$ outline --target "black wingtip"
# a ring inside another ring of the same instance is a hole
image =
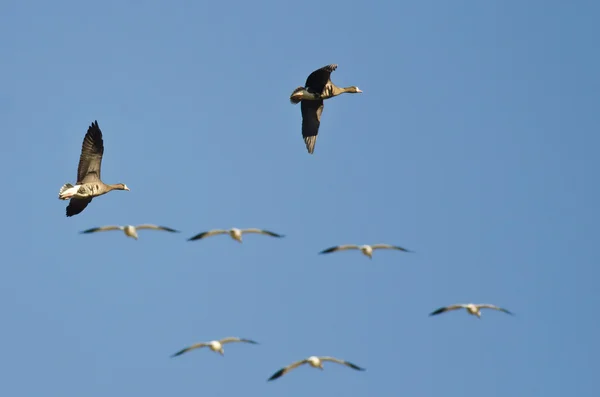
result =
[[[285,369],[286,368],[282,369],[273,374],[267,381],[271,381],[276,379],[282,376],[285,370]]]

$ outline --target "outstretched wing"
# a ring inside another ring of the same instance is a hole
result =
[[[111,225],[107,226],[105,226],[92,228],[81,232],[82,233],[91,233],[104,231],[121,230],[121,226]]]
[[[258,344],[258,342],[248,339],[241,338],[237,337],[228,337],[221,339],[219,342],[222,344],[230,343],[235,342],[241,342],[253,344]]]
[[[338,359],[334,357],[323,356],[325,357],[320,357],[318,358],[322,361],[328,361],[333,362],[344,365],[359,371],[365,371],[365,368],[360,367],[348,361],[339,359]]]
[[[203,347],[208,346],[208,344],[204,342],[200,343],[197,343],[183,349],[171,355],[171,357],[175,357],[185,353],[192,350]]]
[[[245,233],[255,233],[262,234],[274,237],[277,237],[280,238],[285,236],[266,230],[264,230],[256,228],[249,228],[247,229],[243,229],[242,232]]]
[[[222,234],[226,234],[229,232],[226,230],[216,229],[209,231],[200,233],[188,239],[188,241],[192,241],[197,240],[215,235]]]
[[[485,308],[497,310],[511,315],[513,315],[515,314],[506,309],[490,304],[478,304],[480,305],[476,305],[480,308]]]
[[[378,249],[392,249],[407,252],[413,252],[401,247],[388,244],[376,244],[371,246],[373,250]]]
[[[337,69],[338,64],[331,64],[323,67],[312,72],[308,77],[304,86],[312,90],[320,93],[330,79],[331,73]]]
[[[346,250],[355,249],[359,249],[359,246],[357,245],[339,245],[341,246],[337,246],[331,247],[320,252],[319,254],[333,253],[334,252]]]
[[[449,306],[440,308],[430,313],[430,317],[431,316],[443,313],[449,311],[450,311],[458,309],[463,308],[466,306],[463,304],[454,304],[456,305],[451,305]]]
[[[313,154],[319,130],[321,117],[324,107],[323,100],[305,100],[301,102],[302,124],[302,134],[308,153]]]
[[[76,215],[82,212],[92,200],[92,198],[83,198],[81,199],[71,198],[69,204],[66,208],[66,216],[69,217]]]
[[[290,371],[294,369],[307,362],[307,358],[302,360],[298,361],[291,364],[286,367],[283,368],[273,374],[268,380],[269,381],[275,380],[276,379],[284,375]]]
[[[170,232],[179,233],[179,231],[168,227],[150,224],[143,224],[136,226],[137,231],[138,230],[146,229],[157,230],[161,230]]]
[[[87,183],[91,182],[100,181],[101,177],[101,165],[104,148],[103,143],[102,133],[98,125],[97,121],[94,121],[88,129],[83,141],[78,168],[77,179],[77,184]]]

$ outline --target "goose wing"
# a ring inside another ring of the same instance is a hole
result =
[[[378,249],[392,249],[407,252],[413,252],[401,247],[388,244],[376,244],[371,246],[373,250]]]
[[[77,179],[77,184],[93,182],[97,182],[101,180],[101,163],[104,150],[102,134],[97,122],[95,120],[88,129],[83,141],[78,168]]]
[[[157,230],[163,230],[165,231],[179,233],[179,231],[168,227],[164,226],[149,224],[144,224],[136,226],[137,231],[138,230],[146,229]]]
[[[338,359],[334,357],[323,356],[325,357],[320,357],[318,358],[322,361],[328,361],[333,362],[347,366],[356,370],[363,371],[365,371],[365,368],[360,367],[348,361],[339,359]]]
[[[269,381],[275,380],[276,379],[284,375],[290,371],[298,367],[303,364],[308,363],[307,359],[303,359],[303,360],[298,361],[291,364],[286,367],[282,368],[273,374],[268,380]]]
[[[235,342],[241,342],[253,344],[258,344],[258,342],[248,339],[236,337],[228,337],[221,339],[219,342],[222,344],[230,343]]]
[[[188,239],[188,241],[192,241],[197,240],[215,235],[222,234],[227,234],[228,230],[217,229],[209,231],[200,233]]]
[[[88,198],[77,199],[75,198],[71,198],[69,203],[67,207],[66,208],[66,216],[69,217],[76,215],[82,212],[92,200],[91,196]]]
[[[313,155],[320,125],[320,121],[324,106],[323,100],[305,100],[301,102],[302,124],[302,134],[308,153]]]
[[[244,229],[243,228],[242,233],[255,233],[262,234],[274,237],[277,237],[280,238],[285,236],[273,232],[272,231],[264,230],[256,228],[247,228],[249,229]]]
[[[357,245],[341,245],[337,246],[331,247],[320,252],[320,254],[332,253],[338,251],[353,249],[359,249],[359,246]]]
[[[208,343],[204,342],[200,343],[197,343],[187,347],[171,355],[171,357],[175,357],[185,353],[192,350],[203,347],[208,346]]]
[[[317,92],[322,92],[324,88],[330,80],[331,73],[337,69],[338,64],[331,64],[323,67],[312,72],[308,77],[305,84],[305,87]]]
[[[430,313],[430,317],[431,316],[443,313],[448,311],[457,310],[455,309],[465,308],[466,305],[464,304],[455,304],[453,305],[452,305],[440,308]]]
[[[82,233],[91,233],[103,231],[122,230],[122,226],[112,225],[108,225],[110,226],[105,226],[92,228],[81,232]]]
[[[491,304],[478,304],[477,306],[480,308],[485,308],[497,310],[511,315],[514,315],[514,313],[513,313],[508,310],[501,307],[496,306]]]

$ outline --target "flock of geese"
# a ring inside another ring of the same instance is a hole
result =
[[[59,190],[59,200],[70,200],[66,210],[66,216],[71,217],[80,213],[96,198],[114,190],[130,190],[124,183],[106,184],[101,179],[101,166],[104,149],[103,136],[96,120],[88,129],[83,141],[77,173],[77,180],[75,184],[66,183]],[[302,124],[302,134],[308,153],[313,155],[315,147],[325,100],[344,93],[363,93],[357,86],[351,86],[343,88],[335,86],[330,78],[331,73],[337,69],[337,64],[330,64],[314,71],[309,75],[304,86],[294,89],[289,99],[292,104],[301,104]],[[358,371],[362,371],[366,369],[348,361],[328,356],[311,356],[290,364],[276,371],[267,381],[275,380],[303,364],[323,370],[323,362],[330,362],[341,364]],[[203,232],[189,238],[188,242],[218,235],[227,235],[242,244],[242,235],[248,233],[260,234],[278,238],[285,236],[271,231],[256,228],[232,229],[216,229]],[[136,225],[114,225],[91,228],[80,233],[90,233],[120,230],[127,236],[138,240],[138,230],[156,230],[179,233],[179,231],[168,227],[150,224]],[[237,337],[227,337],[222,339],[193,344],[175,353],[170,357],[175,357],[196,349],[207,347],[214,352],[224,355],[224,345],[228,343],[240,343],[259,344],[256,341]],[[371,245],[339,245],[322,250],[319,254],[326,254],[348,250],[357,250],[372,260],[373,251],[379,249],[390,249],[410,253],[411,251],[399,246],[387,244],[375,244]],[[466,303],[442,307],[430,313],[431,316],[454,310],[465,309],[468,314],[481,318],[481,309],[492,309],[513,315],[509,310],[490,304],[480,304]]]

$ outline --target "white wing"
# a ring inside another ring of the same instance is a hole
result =
[[[365,369],[358,366],[357,365],[345,360],[338,359],[333,357],[323,356],[325,357],[320,357],[318,358],[322,361],[328,361],[333,362],[347,366],[356,370],[362,371],[366,370]]]
[[[303,360],[298,361],[291,364],[286,367],[282,368],[273,374],[268,380],[269,381],[274,380],[282,376],[287,373],[303,364],[308,363],[307,359],[303,359]]]
[[[178,232],[177,230],[164,226],[155,225],[151,224],[143,224],[135,227],[138,230],[148,229],[155,230],[162,230],[172,232]]]
[[[222,344],[230,343],[235,342],[241,342],[253,344],[258,344],[258,342],[248,339],[241,338],[237,337],[227,337],[220,340],[218,341]]]
[[[274,237],[283,237],[285,236],[266,230],[264,230],[256,228],[250,228],[246,229],[242,229],[241,232],[244,233],[255,233],[267,235]]]
[[[227,234],[230,232],[227,230],[219,229],[215,229],[209,231],[200,233],[188,239],[188,241],[191,241],[200,239],[220,234]]]
[[[464,304],[455,304],[449,306],[440,308],[430,313],[430,316],[440,314],[449,311],[456,310],[462,308],[464,308],[468,305]]]
[[[497,310],[508,314],[512,315],[514,314],[506,309],[490,304],[478,304],[477,307],[481,308],[485,308]]]
[[[123,226],[111,225],[107,226],[105,226],[93,228],[80,232],[83,233],[90,233],[104,231],[119,230],[123,230]]]
[[[378,249],[392,249],[407,252],[412,252],[402,247],[392,245],[388,244],[376,244],[371,246],[373,250]]]
[[[178,356],[187,352],[195,349],[204,347],[209,345],[209,344],[205,342],[200,342],[202,343],[197,343],[187,347],[175,353],[170,357],[173,357]]]
[[[357,245],[339,245],[341,246],[337,246],[331,247],[320,252],[320,254],[331,253],[339,251],[354,249],[359,249],[361,248]]]

